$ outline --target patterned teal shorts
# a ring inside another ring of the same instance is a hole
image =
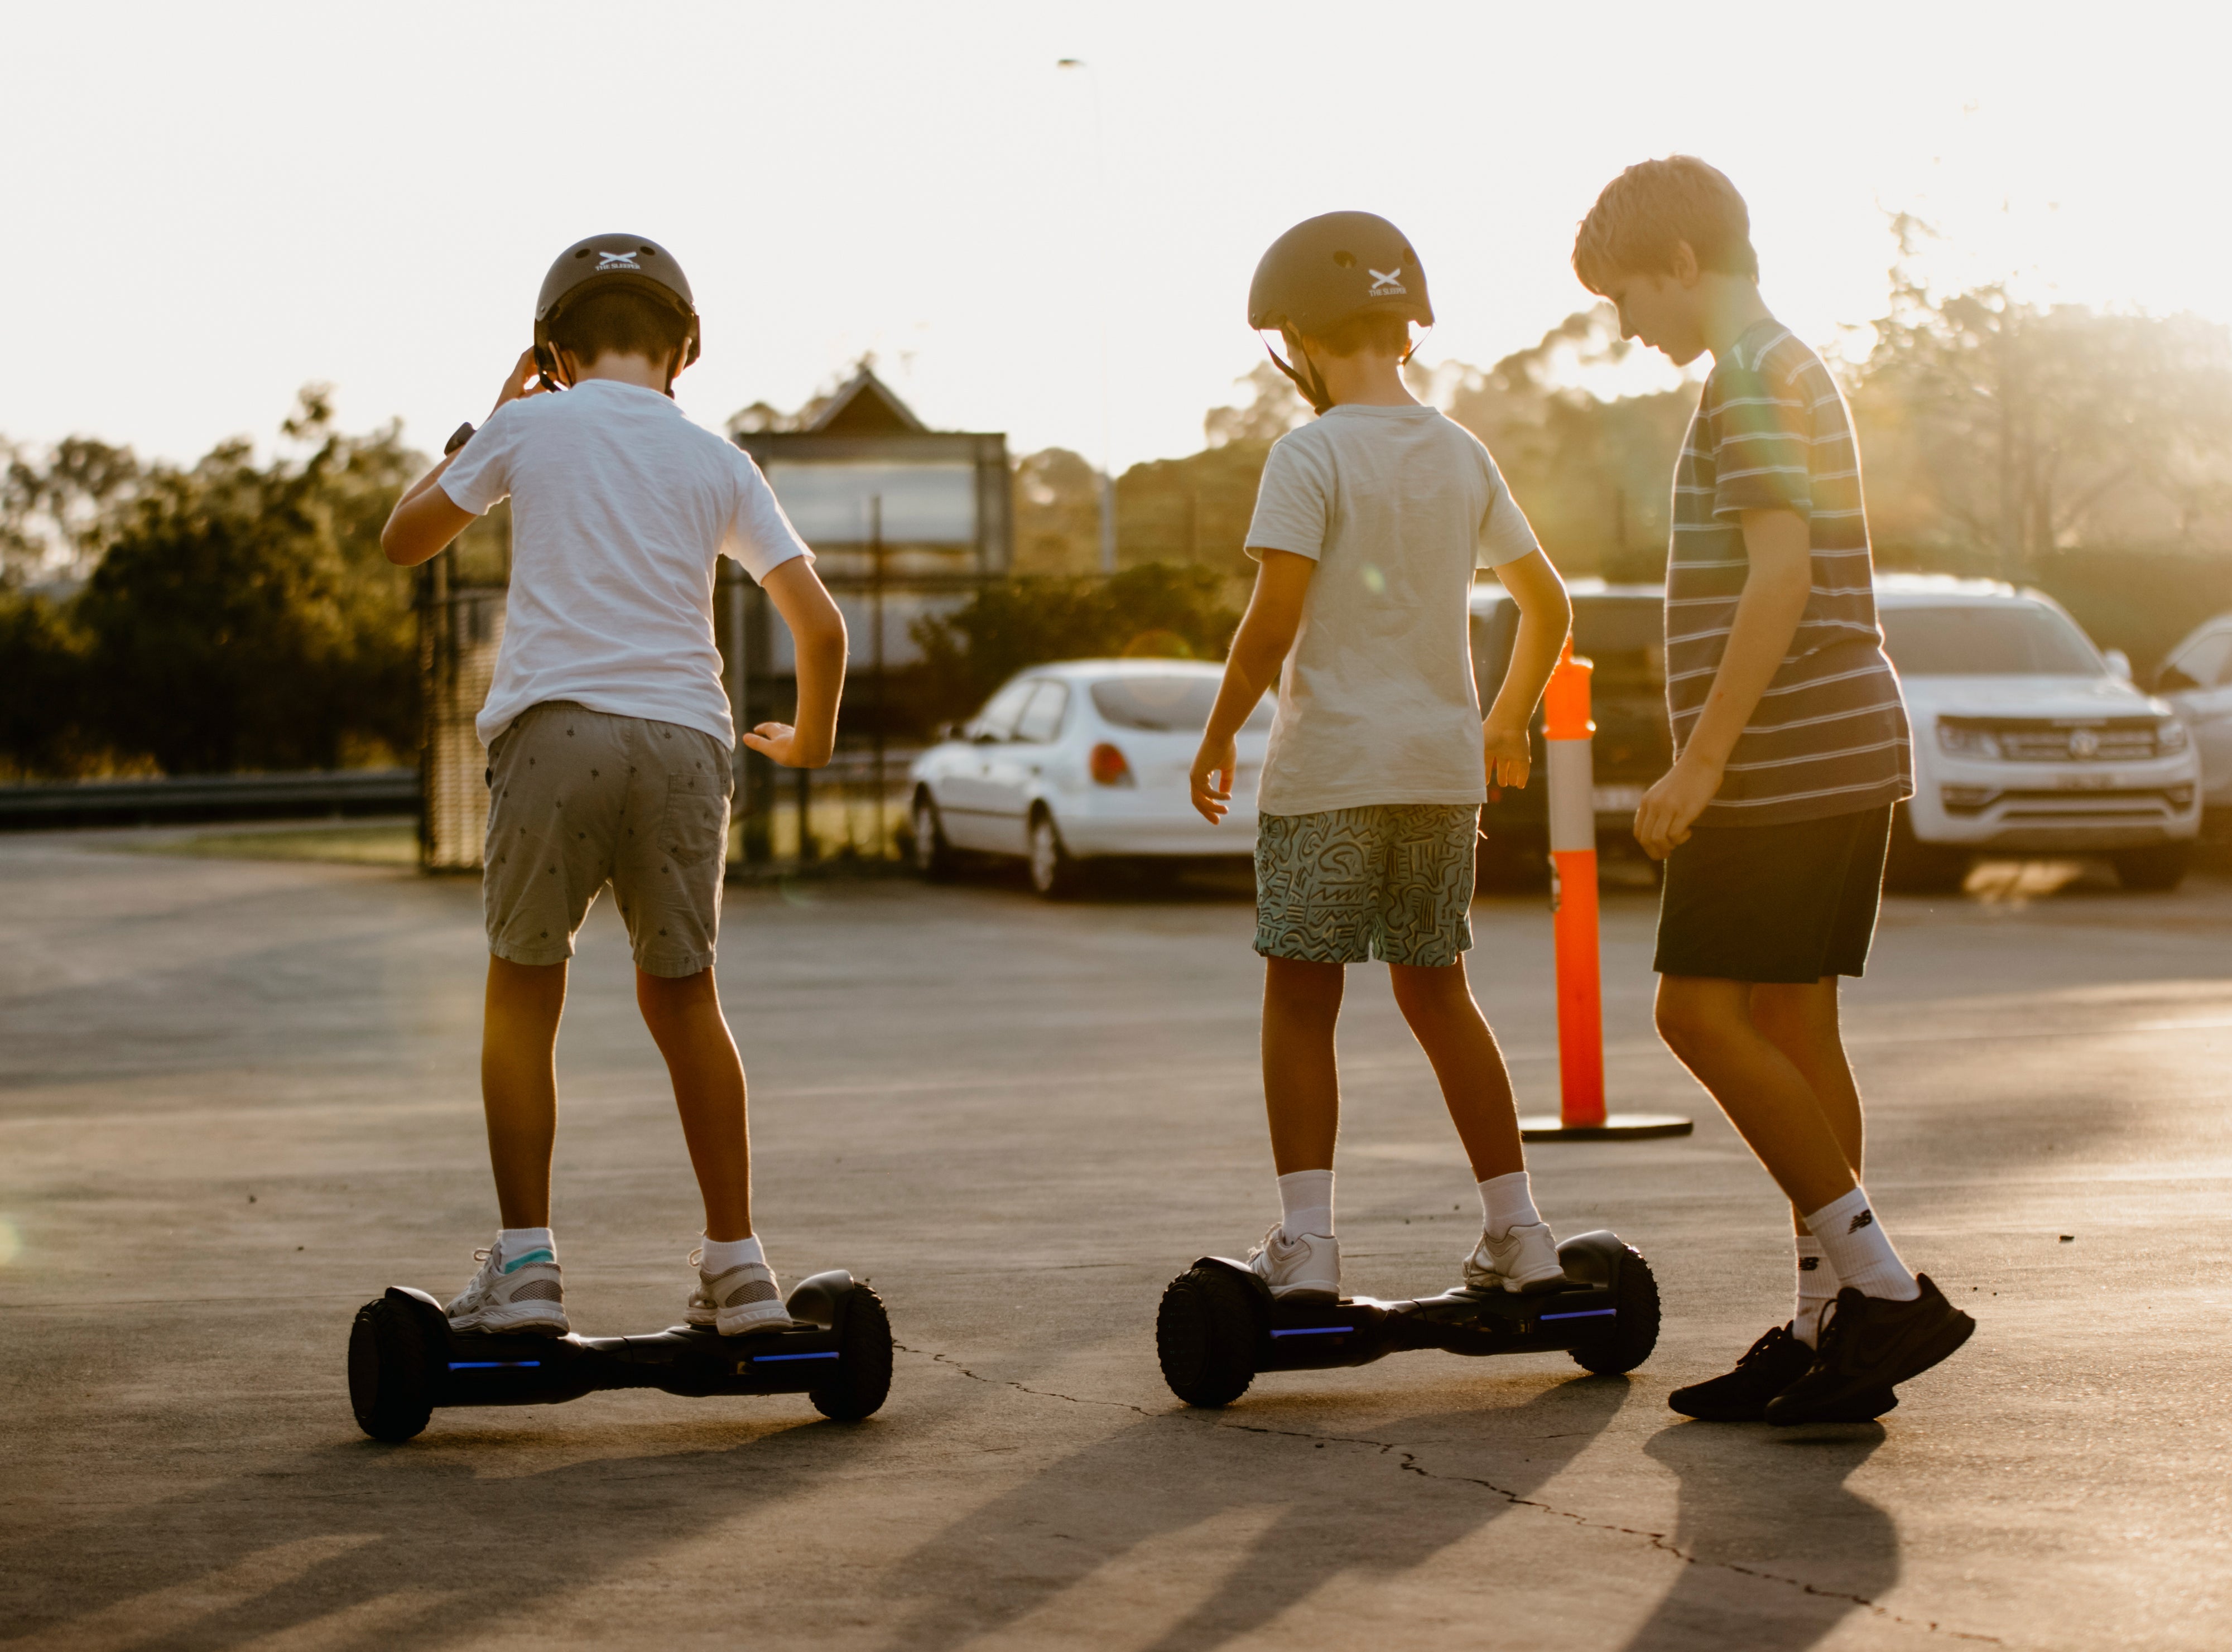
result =
[[[1258,921],[1256,949],[1265,956],[1328,963],[1363,962],[1369,959],[1420,967],[1450,967],[1474,943],[1468,913],[1475,887],[1478,805],[1380,805],[1295,815],[1259,814],[1256,860]]]

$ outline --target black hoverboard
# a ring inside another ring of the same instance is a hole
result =
[[[357,1312],[347,1351],[350,1397],[356,1420],[367,1435],[392,1443],[408,1441],[424,1430],[435,1408],[558,1403],[600,1390],[655,1389],[689,1397],[804,1392],[822,1416],[844,1422],[868,1416],[886,1399],[892,1371],[892,1343],[887,1315],[875,1291],[842,1270],[830,1270],[800,1281],[785,1303],[794,1325],[723,1338],[711,1328],[682,1325],[649,1335],[614,1338],[453,1331],[441,1305],[422,1290],[393,1286]]]
[[[1266,1284],[1241,1261],[1204,1256],[1165,1288],[1157,1319],[1157,1347],[1162,1371],[1172,1393],[1189,1405],[1217,1409],[1241,1397],[1260,1372],[1359,1366],[1399,1351],[1429,1348],[1473,1357],[1564,1351],[1591,1373],[1622,1375],[1643,1362],[1655,1347],[1660,1317],[1656,1281],[1642,1255],[1606,1230],[1570,1237],[1558,1247],[1567,1283],[1556,1291],[1528,1294],[1461,1290],[1412,1300],[1343,1299],[1336,1303],[1275,1301]]]

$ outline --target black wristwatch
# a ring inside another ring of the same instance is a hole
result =
[[[468,422],[460,424],[448,439],[444,450],[444,456],[447,457],[455,454],[467,444],[476,433],[476,428],[471,423]]]

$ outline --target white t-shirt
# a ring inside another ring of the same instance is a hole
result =
[[[512,496],[512,565],[503,635],[489,695],[476,722],[481,742],[490,744],[519,714],[537,703],[569,699],[596,711],[682,724],[733,744],[735,735],[712,622],[717,557],[732,555],[758,580],[789,558],[809,555],[753,460],[729,441],[691,422],[667,395],[612,380],[590,379],[568,390],[515,400],[495,412],[442,475],[440,487],[461,508],[477,515]]]
[[[1483,740],[1470,646],[1470,596],[1475,568],[1498,567],[1540,549],[1535,536],[1483,444],[1432,407],[1340,405],[1281,438],[1270,450],[1246,543],[1251,556],[1266,548],[1291,552],[1316,560],[1295,645],[1286,659],[1257,800],[1262,813],[1294,815],[1377,804],[1468,804],[1485,801]]]

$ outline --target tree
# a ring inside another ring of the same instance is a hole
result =
[[[1067,449],[1049,448],[1016,460],[1011,488],[1015,570],[1020,573],[1063,576],[1085,573],[1099,567],[1099,475],[1087,459]]]
[[[118,752],[146,752],[168,774],[337,766],[369,753],[390,757],[416,745],[416,653],[407,582],[379,555],[377,535],[399,488],[421,461],[404,450],[393,424],[366,438],[333,432],[328,392],[313,385],[282,428],[293,442],[316,444],[305,457],[257,467],[245,442],[224,443],[189,471],[161,467],[147,471],[73,610],[88,647],[90,719]]]
[[[1249,398],[1244,405],[1223,406],[1209,411],[1204,420],[1206,444],[1212,450],[1235,442],[1268,444],[1311,418],[1309,407],[1288,377],[1267,358],[1234,383],[1249,388]]]
[[[40,463],[16,444],[0,440],[0,582],[19,584],[44,580],[68,582],[80,580],[99,554],[116,513],[133,496],[143,474],[132,451],[79,436],[57,443]]]
[[[973,711],[1002,681],[1029,665],[1065,658],[1125,657],[1222,659],[1240,616],[1225,600],[1223,579],[1209,569],[1146,563],[1104,580],[1091,577],[1010,579],[985,586],[958,610],[915,622],[911,632],[922,652],[920,703],[931,721],[957,718]]]
[[[1853,398],[1869,471],[1871,514],[1878,538],[1899,560],[1966,567],[2019,582],[2038,577],[2053,553],[2086,545],[2195,548],[2232,541],[2232,334],[2199,317],[2103,313],[2079,305],[2038,306],[2018,300],[2002,282],[1940,297],[1914,269],[1914,256],[1930,231],[1904,214],[1894,221],[1901,256],[1891,270],[1891,304],[1859,371]]]

